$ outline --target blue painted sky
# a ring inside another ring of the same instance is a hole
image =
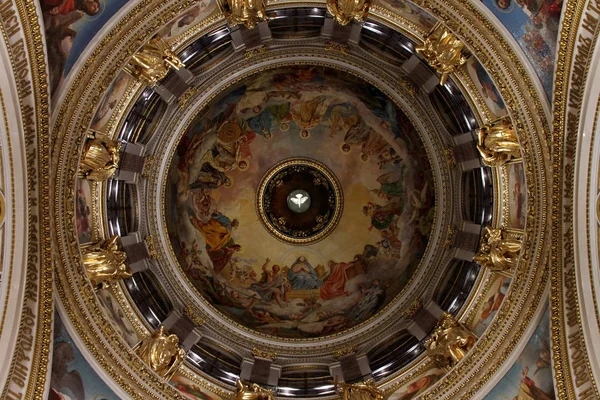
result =
[[[513,0],[507,9],[500,9],[497,5],[495,0],[481,0],[512,34],[535,69],[541,81],[548,98],[552,99],[553,74],[553,70],[549,70],[544,71],[540,63],[540,58],[537,54],[533,54],[532,50],[528,49],[522,35],[526,34],[527,28],[531,29],[535,29],[528,14]],[[544,32],[546,39],[544,40],[547,46],[546,53],[542,57],[550,57],[553,63],[556,48],[556,37],[553,41],[548,38],[548,33]],[[550,34],[555,36],[557,34]]]
[[[58,320],[55,322],[54,343],[64,342],[70,345],[73,350],[74,359],[68,363],[68,372],[76,370],[80,374],[83,384],[85,392],[85,399],[76,399],[78,400],[120,400],[118,396],[109,388],[88,363],[78,349],[64,327],[57,312],[54,317]],[[74,399],[72,392],[67,388],[59,388],[55,387],[55,389],[69,396]]]
[[[81,54],[96,34],[109,20],[128,0],[100,0],[101,8],[101,12],[94,16],[85,15],[73,25],[73,29],[78,33],[73,40],[72,49],[66,61],[64,75],[67,76],[69,72]]]
[[[543,341],[549,342],[550,338],[549,323],[549,310],[548,306],[538,326],[519,357],[507,373],[485,398],[484,400],[513,400],[519,393],[519,388],[522,378],[521,373],[524,367],[529,367],[528,377],[532,379],[540,389],[544,390],[548,394],[553,395],[553,385],[551,367],[541,368],[537,371],[536,362],[540,357]]]

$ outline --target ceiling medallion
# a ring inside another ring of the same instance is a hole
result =
[[[343,209],[343,195],[341,185],[332,171],[323,164],[310,158],[300,157],[296,157],[283,160],[270,169],[262,179],[257,192],[256,207],[259,219],[268,232],[281,241],[294,245],[308,245],[324,239],[335,229],[341,217]]]

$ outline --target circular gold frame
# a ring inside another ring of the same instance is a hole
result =
[[[285,243],[300,246],[309,245],[320,241],[327,237],[337,226],[343,213],[343,190],[341,184],[335,175],[327,166],[320,162],[310,158],[304,157],[292,157],[283,160],[268,170],[262,179],[256,194],[256,211],[260,222],[271,235],[277,239]],[[335,199],[335,205],[333,214],[323,230],[314,235],[307,237],[294,237],[283,233],[274,226],[270,221],[268,216],[265,212],[265,205],[264,194],[271,180],[280,172],[290,167],[299,165],[313,168],[322,173],[331,185]]]

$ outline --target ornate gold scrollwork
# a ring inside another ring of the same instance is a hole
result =
[[[275,397],[273,391],[263,388],[255,383],[249,384],[244,384],[238,379],[236,382],[236,386],[237,390],[235,395],[234,400],[275,400]]]
[[[160,257],[158,253],[154,244],[154,238],[152,235],[148,235],[144,240],[144,242],[146,245],[149,255],[150,259],[157,259]]]
[[[503,233],[502,229],[495,229],[487,227],[481,239],[479,252],[473,258],[474,261],[494,272],[498,272],[511,276],[517,264],[519,258],[521,247],[521,241],[511,238],[503,238]]]
[[[482,126],[477,132],[478,139],[477,148],[481,155],[485,165],[490,166],[501,166],[510,161],[521,159],[520,146],[511,121],[508,116],[487,125]]]
[[[91,131],[84,145],[82,158],[79,165],[79,173],[81,177],[91,181],[103,181],[108,179],[113,176],[118,167],[120,156],[119,157],[120,143],[116,140],[114,140],[103,134]]]
[[[243,25],[250,30],[255,28],[259,23],[268,19],[265,6],[265,0],[217,0],[220,8],[227,20],[228,25],[231,26]]]
[[[157,330],[147,336],[139,343],[133,349],[140,358],[155,372],[162,377],[168,380],[172,377],[184,360],[186,353],[184,349],[179,346],[179,338],[174,334],[168,335],[164,327],[160,326]]]
[[[458,363],[474,345],[477,338],[463,324],[458,321],[449,313],[443,313],[439,322],[431,336],[425,343],[428,355],[432,357],[440,368],[448,370]]]
[[[112,283],[132,276],[131,270],[126,263],[126,254],[118,249],[118,243],[119,237],[115,235],[108,239],[93,243],[89,243],[81,246],[82,257],[84,266],[91,281],[94,287],[102,284],[106,288]]]
[[[437,72],[441,74],[440,85],[444,85],[448,78],[449,74],[453,73],[456,69],[464,64],[470,56],[464,52],[465,48],[464,44],[452,33],[446,29],[438,22],[426,36],[423,44],[416,47],[416,51],[426,60],[431,67],[435,68]]]
[[[146,44],[132,57],[126,70],[135,78],[143,84],[150,86],[154,86],[159,81],[163,79],[168,73],[170,68],[177,70],[185,66],[175,53],[172,50],[167,42],[163,40],[160,36],[156,36]]]
[[[338,359],[342,357],[343,356],[351,354],[356,353],[356,346],[354,345],[342,349],[333,351],[333,353],[334,357]]]
[[[418,311],[419,312],[423,307],[423,303],[421,299],[422,298],[415,298],[409,306],[402,314],[402,317],[407,318],[414,318]]]
[[[277,352],[270,352],[261,350],[257,348],[252,348],[252,353],[255,358],[261,358],[273,361],[277,356]]]
[[[353,20],[359,22],[363,22],[367,19],[372,0],[327,0],[327,9],[329,13],[333,15],[337,23],[343,26],[347,25]]]
[[[444,249],[448,249],[451,248],[454,243],[457,233],[457,227],[453,225],[449,225],[448,228],[447,232],[447,236],[443,246]]]
[[[383,392],[379,389],[377,387],[373,378],[371,378],[365,381],[351,384],[346,384],[345,382],[337,383],[337,377],[334,383],[337,391],[339,386],[339,391],[343,400],[383,400]]]

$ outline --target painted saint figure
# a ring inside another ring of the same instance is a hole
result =
[[[299,257],[297,260],[291,267],[287,274],[287,277],[293,290],[302,290],[317,289],[321,287],[322,283],[312,265],[303,257]]]
[[[277,303],[280,307],[284,307],[282,301],[287,303],[287,296],[291,288],[289,283],[285,276],[280,272],[281,270],[280,266],[276,264],[272,266],[271,270],[267,269],[270,262],[270,258],[267,258],[262,268],[263,271],[261,279],[258,283],[253,283],[250,288],[258,293],[264,302],[268,302],[274,298]]]

